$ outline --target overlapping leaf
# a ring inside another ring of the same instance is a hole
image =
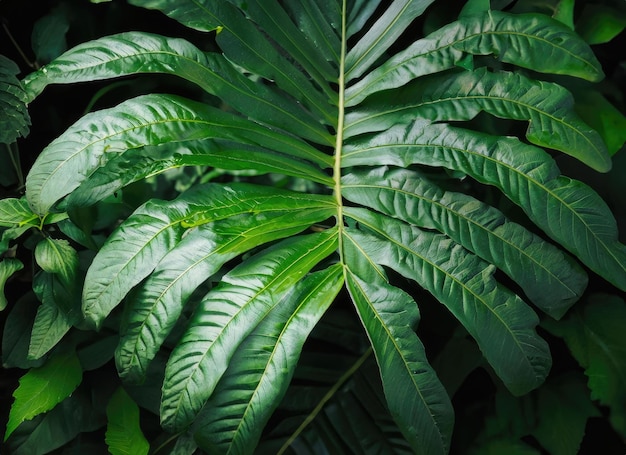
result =
[[[337,231],[333,229],[325,232],[287,239],[254,256],[224,276],[219,286],[205,297],[197,308],[189,327],[172,354],[166,369],[161,406],[161,418],[163,426],[174,430],[183,428],[191,423],[212,393],[241,343],[281,301],[283,296],[315,265],[334,251],[337,246]]]
[[[117,363],[122,378],[139,382],[195,291],[207,280],[222,275],[219,283],[201,299],[167,363],[160,410],[162,425],[169,431],[191,431],[208,453],[250,453],[287,387],[304,341],[345,283],[375,354],[390,411],[415,453],[447,453],[453,420],[449,399],[429,364],[415,330],[420,314],[411,296],[387,281],[385,268],[392,269],[431,292],[471,334],[496,373],[513,393],[522,394],[542,384],[551,365],[546,342],[536,334],[537,316],[519,296],[496,281],[496,266],[508,274],[541,309],[558,319],[583,292],[587,276],[560,245],[619,288],[626,283],[626,248],[617,241],[616,224],[605,204],[590,188],[562,176],[547,152],[513,138],[492,136],[437,122],[473,120],[479,113],[528,122],[527,141],[569,154],[600,172],[610,169],[610,158],[600,136],[575,115],[573,97],[560,85],[479,65],[500,66],[472,56],[486,55],[533,70],[598,80],[603,74],[589,47],[570,31],[545,16],[500,13],[469,14],[425,38],[416,40],[394,57],[397,41],[433,0],[362,1],[308,0],[131,0],[133,4],[161,11],[190,28],[212,33],[222,53],[204,53],[187,41],[144,33],[124,33],[83,44],[25,79],[31,99],[49,84],[95,80],[140,73],[168,73],[188,80],[225,102],[231,112],[171,95],[145,95],[82,118],[42,152],[26,180],[26,200],[8,203],[0,221],[12,229],[22,222],[44,226],[52,212],[95,204],[130,183],[179,166],[209,166],[254,175],[287,176],[300,193],[249,183],[217,183],[197,186],[171,201],[151,200],[140,207],[111,234],[88,269],[83,292],[83,313],[96,328],[126,298]],[[529,219],[558,244],[554,245],[531,233],[533,228],[507,220],[499,210],[471,196],[444,190],[423,177],[417,166],[445,167],[496,187],[525,211]]]

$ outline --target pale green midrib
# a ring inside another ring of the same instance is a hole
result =
[[[347,26],[346,22],[347,8],[347,0],[343,0],[342,5],[342,16],[340,64],[338,82],[339,91],[338,102],[338,111],[336,139],[334,158],[333,176],[335,184],[334,189],[334,195],[336,200],[337,208],[336,218],[338,230],[338,249],[341,263],[344,263],[343,250],[343,204],[341,186],[342,168],[341,164],[345,108],[344,100],[345,96],[345,65],[347,41]]]

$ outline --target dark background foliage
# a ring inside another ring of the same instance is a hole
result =
[[[455,335],[456,321],[439,305],[426,303],[433,298],[427,293],[415,288],[416,299],[420,304],[424,320],[430,322],[419,327],[419,334],[445,385],[457,390],[452,400],[457,414],[451,454],[474,453],[509,453],[493,443],[492,435],[508,435],[511,441],[519,440],[546,453],[533,436],[519,433],[530,421],[542,420],[541,389],[525,397],[513,400],[485,369],[478,368],[465,377],[459,370],[471,369],[479,359],[477,350],[462,336]],[[157,12],[136,8],[120,0],[98,3],[81,0],[0,0],[0,53],[20,65],[22,77],[68,48],[88,40],[123,31],[140,30],[187,38],[206,51],[214,47],[209,36],[184,27]],[[135,95],[161,91],[194,97],[196,89],[170,77],[149,75],[116,81],[52,87],[36,99],[29,108],[32,121],[31,134],[17,141],[21,168],[25,174],[41,149],[87,111],[112,106]],[[626,152],[623,148],[614,155],[614,168],[607,174],[599,174],[565,156],[558,157],[558,162],[563,172],[592,186],[607,202],[618,220],[621,242],[626,240]],[[622,113],[626,112],[626,32],[623,31],[609,42],[592,46],[606,73],[606,79],[599,87],[609,101]],[[580,454],[626,454],[626,440],[610,425],[608,408],[595,402],[598,412],[587,420]],[[562,378],[575,377],[585,381],[584,372],[561,337],[547,327],[541,327],[541,334],[550,344],[554,363],[546,387],[557,391]],[[414,31],[431,30],[455,19],[462,4],[442,1],[437,3],[414,27]],[[15,171],[7,150],[0,148],[0,197],[21,197],[20,177]],[[11,395],[23,370],[2,368],[0,379],[0,425],[4,427],[12,399]],[[582,312],[603,296],[618,295],[618,291],[591,273],[589,288],[574,310]],[[7,283],[6,294],[10,302],[17,300],[32,288],[32,271],[26,267]],[[155,189],[137,183],[126,197],[123,206],[114,208],[129,213]],[[337,346],[324,340],[322,336],[307,343],[304,356],[336,352]],[[556,1],[513,2],[513,8],[550,12]],[[147,438],[158,437],[158,420],[147,412],[142,421]],[[103,430],[84,435],[83,447],[89,447],[89,441],[103,441]],[[100,381],[114,373],[114,367],[99,370],[97,376],[86,380]],[[332,327],[333,318],[343,317],[341,304],[326,318]],[[577,1],[574,17],[579,17],[590,2]],[[484,191],[484,197],[499,197],[488,189],[477,187],[474,191]],[[163,184],[156,190],[164,193],[174,191],[171,185]],[[0,327],[4,327],[7,312],[0,312]],[[296,381],[307,382],[304,372]],[[17,254],[31,254],[27,249],[21,249]],[[456,339],[457,348],[447,342]],[[626,132],[626,125],[615,125],[616,129],[623,128]],[[346,355],[356,355],[346,347]],[[450,362],[458,371],[450,371]],[[608,6],[612,1],[598,2]],[[507,209],[504,200],[500,208]],[[482,128],[490,130],[487,122]]]

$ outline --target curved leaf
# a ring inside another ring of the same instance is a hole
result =
[[[228,366],[239,345],[257,326],[270,311],[275,308],[294,284],[316,264],[337,249],[337,231],[333,229],[315,234],[287,239],[250,258],[224,276],[220,285],[208,294],[198,306],[189,327],[170,357],[166,369],[161,406],[161,422],[165,429],[179,430],[190,424],[213,392],[218,381]]]
[[[75,189],[97,169],[107,163],[116,154],[130,149],[151,145],[212,137],[217,137],[261,145],[296,156],[303,152],[306,158],[313,158],[313,162],[326,163],[326,156],[304,143],[292,137],[273,133],[269,130],[244,119],[200,103],[173,96],[159,95],[145,95],[126,101],[116,107],[85,115],[43,150],[28,174],[26,184],[26,197],[36,213],[44,214],[60,199]]]
[[[348,167],[358,165],[392,165],[405,167],[411,164],[422,164],[428,166],[439,166],[465,173],[480,182],[497,187],[510,199],[522,208],[531,220],[551,237],[562,245],[598,274],[622,290],[626,290],[626,247],[618,241],[617,223],[606,204],[593,190],[582,183],[562,176],[554,161],[542,150],[509,137],[499,137],[424,121],[416,121],[409,125],[397,125],[384,132],[362,139],[353,140],[345,146],[341,166]]]
[[[539,14],[525,14],[515,15],[490,9],[486,14],[472,15],[440,28],[425,38],[418,40],[374,70],[357,83],[346,90],[346,106],[356,105],[372,93],[401,86],[418,77],[452,68],[468,55],[493,55],[500,61],[542,72],[580,77],[592,81],[600,81],[604,76],[601,66],[590,48],[576,33],[552,18]]]
[[[194,431],[200,447],[211,453],[234,454],[252,453],[261,435],[262,430],[287,389],[298,360],[302,347],[310,332],[333,301],[343,284],[342,265],[336,264],[324,270],[312,273],[296,284],[280,303],[273,308],[238,348],[214,392],[194,425]]]
[[[216,39],[221,49],[228,58],[249,71],[277,84],[281,88],[301,102],[316,115],[330,122],[334,119],[333,110],[327,99],[296,66],[286,59],[256,26],[250,20],[245,20],[241,11],[226,1],[192,0],[130,0],[131,4],[145,8],[161,10],[165,14],[187,26],[202,31],[218,30]]]
[[[149,363],[155,356],[181,314],[185,303],[193,291],[203,282],[219,270],[224,263],[242,253],[267,242],[295,234],[307,228],[316,222],[322,221],[332,216],[333,211],[328,209],[307,210],[267,211],[259,204],[255,213],[241,215],[200,226],[189,231],[177,246],[163,257],[152,274],[130,300],[120,331],[120,343],[116,352],[116,361],[119,374],[126,381],[139,382],[143,379]]]
[[[449,309],[475,339],[487,360],[510,391],[515,394],[523,394],[539,386],[546,378],[551,362],[547,343],[537,335],[534,329],[539,322],[535,313],[517,296],[496,282],[493,276],[495,267],[484,262],[444,236],[430,233],[396,220],[361,209],[345,208],[344,213],[365,228],[374,232],[376,236],[351,229],[347,231],[350,241],[376,263],[393,268],[406,277],[414,280],[430,292]]]
[[[196,84],[207,92],[221,98],[236,110],[258,121],[268,123],[304,137],[323,143],[329,143],[328,134],[321,124],[322,118],[315,116],[268,87],[250,80],[221,54],[203,52],[187,41],[143,32],[126,32],[83,43],[71,49],[50,63],[25,77],[24,82],[30,102],[50,84],[64,84],[100,80],[141,73],[162,73],[175,75]]]
[[[424,348],[414,331],[419,320],[419,315],[416,304],[409,295],[385,282],[376,269],[367,263],[372,260],[366,257],[361,245],[351,244],[353,238],[349,232],[344,240],[346,261],[346,279],[349,291],[372,345],[378,363],[389,410],[416,454],[444,454],[448,453],[453,423],[453,412],[449,397],[426,358]]]
[[[9,144],[13,143],[18,137],[25,137],[29,134],[30,118],[27,108],[28,99],[25,91],[23,85],[16,76],[20,71],[18,67],[13,61],[0,54],[0,143]]]
[[[28,225],[37,226],[40,224],[40,217],[33,213],[26,199],[22,197],[21,199],[13,198],[4,198],[0,200],[0,227],[12,227]]]
[[[444,191],[418,173],[406,170],[388,170],[384,166],[368,172],[353,172],[342,177],[342,195],[348,199],[423,228],[438,230],[490,263],[494,264],[518,283],[533,302],[553,317],[559,318],[580,298],[587,284],[587,277],[582,268],[556,248],[520,225],[507,220],[500,211],[469,196],[459,193]]]
[[[208,184],[188,191],[172,202],[149,201],[134,212],[109,238],[97,255],[87,273],[83,293],[83,312],[87,320],[98,327],[109,313],[133,287],[150,274],[161,260],[180,240],[188,228],[244,213],[255,213],[258,205],[266,209],[287,212],[298,209],[331,209],[335,202],[328,197],[309,195],[248,184],[235,184],[227,185]]]
[[[344,77],[346,81],[359,77],[372,66],[379,57],[392,45],[415,18],[420,16],[434,0],[394,0],[380,16],[367,32],[347,53],[345,61],[345,73]]]
[[[477,70],[426,77],[395,91],[372,96],[356,110],[346,114],[345,137],[388,129],[398,123],[409,123],[417,118],[433,121],[470,120],[483,111],[498,117],[530,121],[525,137],[534,144],[555,149],[567,153],[598,171],[605,172],[611,169],[611,160],[604,144],[598,133],[582,122],[573,109],[573,98],[567,90],[557,84],[533,80],[517,73],[502,72],[490,73],[485,67]]]

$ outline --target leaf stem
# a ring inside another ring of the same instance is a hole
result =
[[[326,394],[322,398],[318,404],[296,430],[283,445],[277,453],[277,455],[282,455],[304,430],[317,416],[322,410],[326,404],[339,390],[356,372],[370,356],[373,353],[371,345],[353,365],[350,369],[346,371]]]
[[[342,240],[343,234],[343,202],[341,188],[341,164],[344,122],[345,104],[345,62],[347,42],[347,26],[346,22],[347,6],[347,0],[344,0],[342,7],[342,33],[341,50],[338,83],[339,90],[338,103],[338,115],[336,137],[333,172],[334,184],[334,193],[337,204],[338,247],[339,253],[343,263],[343,244]]]

